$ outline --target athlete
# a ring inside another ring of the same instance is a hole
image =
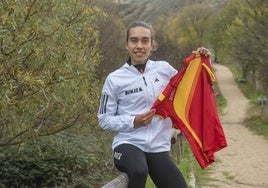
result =
[[[127,173],[129,180],[129,188],[145,188],[148,173],[157,188],[186,188],[187,185],[183,176],[177,166],[171,159],[169,154],[171,143],[172,122],[170,118],[162,119],[155,115],[155,109],[150,110],[152,105],[169,81],[178,71],[165,61],[153,61],[148,58],[154,49],[154,32],[150,24],[143,22],[134,22],[127,30],[126,48],[130,57],[123,66],[108,75],[103,86],[98,115],[99,124],[103,129],[116,132],[112,144],[114,163],[116,167],[119,171]],[[209,55],[209,51],[205,48],[198,48],[198,52],[202,54]]]

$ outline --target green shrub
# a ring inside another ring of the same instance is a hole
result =
[[[97,129],[89,131],[88,128],[84,127],[76,134],[70,134],[68,131],[63,134],[57,134],[52,136],[40,137],[38,139],[30,141],[20,146],[11,146],[4,148],[2,147],[0,151],[0,185],[7,187],[51,187],[60,186],[99,187],[106,183],[107,179],[112,179],[115,175],[116,171],[106,167],[105,164],[110,158],[111,150],[111,134],[102,131]]]

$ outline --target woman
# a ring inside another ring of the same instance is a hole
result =
[[[121,67],[108,75],[104,83],[98,116],[100,126],[106,130],[114,131],[115,134],[112,146],[114,155],[114,163],[117,169],[128,174],[130,188],[144,188],[148,174],[149,174],[155,185],[159,188],[186,188],[187,186],[183,176],[169,156],[172,125],[170,118],[162,119],[155,115],[155,109],[150,110],[152,105],[169,81],[178,71],[165,61],[153,61],[148,59],[154,47],[154,38],[152,26],[144,22],[135,22],[128,28],[127,33],[126,48],[129,55],[128,61]],[[199,53],[208,54],[208,50],[204,48],[198,48]]]

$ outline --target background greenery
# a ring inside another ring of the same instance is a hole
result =
[[[0,160],[0,187],[54,187],[58,186],[83,187],[100,187],[119,173],[113,169],[107,168],[105,164],[109,161],[111,153],[111,141],[113,133],[103,131],[99,128],[96,116],[99,104],[99,96],[103,81],[107,74],[123,64],[127,57],[124,46],[125,40],[125,30],[131,22],[138,20],[150,22],[155,29],[159,49],[151,55],[151,59],[159,59],[168,60],[176,69],[181,67],[183,58],[187,56],[195,49],[200,46],[206,46],[213,52],[212,61],[227,64],[237,72],[237,78],[242,78],[246,80],[245,84],[241,85],[252,101],[254,112],[248,119],[248,126],[259,132],[267,135],[267,122],[260,120],[260,108],[256,99],[260,96],[267,96],[268,80],[267,74],[268,68],[267,57],[268,23],[268,2],[259,0],[136,0],[123,5],[111,0],[66,0],[62,1],[50,0],[23,0],[19,1],[3,0],[0,3]],[[182,162],[188,167],[188,161]]]

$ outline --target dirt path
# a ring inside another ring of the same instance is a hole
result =
[[[202,188],[268,188],[268,141],[259,136],[255,135],[243,126],[243,122],[249,102],[244,96],[235,83],[232,74],[228,68],[219,64],[213,65],[216,70],[216,76],[219,87],[221,93],[227,101],[227,106],[221,119],[222,124],[227,138],[228,146],[222,150],[216,153],[216,162],[211,166],[212,172],[210,176],[211,180],[206,186],[202,186]]]

